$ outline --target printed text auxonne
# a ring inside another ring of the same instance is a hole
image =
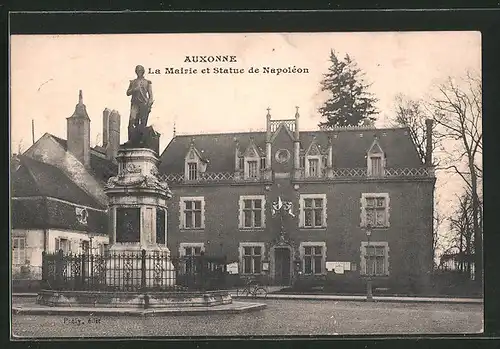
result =
[[[231,62],[229,63],[237,62],[236,56],[222,55],[224,56],[218,55],[216,56],[185,56],[184,64],[185,63],[201,63],[206,62],[210,63],[217,62]]]

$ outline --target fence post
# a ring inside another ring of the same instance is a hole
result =
[[[85,272],[86,274],[85,265],[85,253],[84,251],[81,255],[81,289],[85,289]]]
[[[47,255],[46,251],[43,251],[42,254],[42,288],[46,288],[46,287],[48,283],[48,268]]]
[[[95,284],[94,269],[93,264],[94,266],[94,255],[92,252],[89,256],[90,260],[89,273],[89,280],[88,278],[90,288],[93,290],[95,290]]]
[[[141,289],[144,291],[146,287],[146,251],[144,248],[141,252]]]
[[[54,288],[58,290],[62,287],[62,279],[63,265],[62,265],[64,261],[63,260],[64,256],[63,255],[63,251],[61,248],[57,253],[55,262],[55,286]]]

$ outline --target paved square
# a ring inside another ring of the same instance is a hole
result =
[[[275,335],[337,335],[382,334],[443,334],[480,333],[483,327],[483,304],[430,304],[400,303],[374,303],[343,301],[291,300],[269,299],[258,302],[267,303],[267,308],[253,313],[188,316],[141,317],[111,316],[75,316],[13,315],[13,333],[19,337],[98,337],[171,336],[222,336]]]

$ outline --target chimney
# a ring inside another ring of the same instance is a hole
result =
[[[425,124],[426,122],[426,152],[425,163],[428,167],[433,165],[432,153],[433,149],[432,130],[433,132],[433,120],[431,119],[426,119]]]
[[[266,116],[266,169],[269,170],[271,169],[272,154],[271,143],[271,138],[272,134],[271,129],[271,118],[270,109],[268,106],[267,110],[268,112]]]
[[[299,128],[299,118],[300,116],[298,111],[300,107],[296,106],[295,123],[295,128],[294,133],[295,137],[294,142],[294,167],[296,171],[297,172],[300,166],[300,149]]]
[[[300,118],[299,112],[299,108],[300,107],[296,106],[295,123],[295,133],[294,131],[295,137],[295,141],[299,141],[299,116]]]
[[[327,177],[329,178],[333,178],[333,143],[332,138],[330,135],[328,138],[328,144],[327,163]]]
[[[116,110],[114,110],[109,113],[108,122],[108,134],[106,150],[106,158],[116,163],[116,158],[120,144],[120,124],[121,118],[119,112]]]
[[[236,138],[235,140],[235,172],[236,172],[240,171],[239,156],[240,147],[239,142]]]
[[[271,118],[270,109],[268,106],[267,110],[268,112],[266,116],[266,142],[269,142],[271,138]]]
[[[73,154],[86,168],[90,168],[90,119],[87,113],[85,104],[83,102],[82,89],[79,92],[79,101],[72,116],[67,118],[67,151]]]
[[[102,139],[103,139],[102,143],[102,147],[105,149],[106,149],[109,139],[109,118],[110,110],[107,108],[105,108],[103,112],[103,126]]]

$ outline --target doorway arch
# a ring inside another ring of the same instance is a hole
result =
[[[293,276],[293,265],[295,257],[295,252],[292,246],[288,244],[283,243],[274,245],[270,249],[271,275],[275,285],[287,286],[291,285],[292,280]]]

